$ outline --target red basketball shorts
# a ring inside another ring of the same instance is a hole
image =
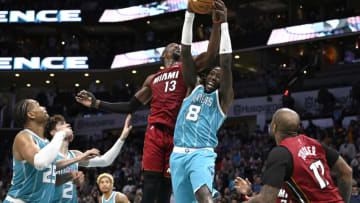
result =
[[[166,177],[170,177],[170,172],[169,161],[173,148],[173,136],[174,130],[163,125],[158,125],[150,124],[147,128],[145,135],[144,147],[143,152],[143,161],[142,166],[145,171],[152,171],[161,172]]]

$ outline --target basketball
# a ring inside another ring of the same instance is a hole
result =
[[[188,5],[190,9],[196,13],[201,14],[207,14],[211,12],[214,6],[214,4],[215,0],[189,0],[189,4]]]

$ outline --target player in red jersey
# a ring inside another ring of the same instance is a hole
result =
[[[300,125],[300,119],[298,113],[286,108],[277,111],[274,115],[271,124],[271,133],[275,138],[277,145],[270,153],[268,158],[263,180],[264,185],[259,194],[250,199],[249,203],[262,202],[293,202],[308,203],[312,202],[323,203],[338,203],[349,202],[351,194],[352,169],[336,151],[331,149],[315,140],[304,135],[298,135],[297,131]],[[330,175],[330,170],[336,174],[337,188]],[[240,182],[235,183],[238,187],[242,184],[247,184],[241,178],[237,178]],[[249,193],[249,186],[248,190],[245,194]],[[279,190],[282,186],[283,191]]]
[[[147,77],[142,87],[129,102],[110,103],[97,100],[93,94],[84,90],[77,94],[76,99],[78,102],[88,107],[92,107],[101,110],[119,113],[133,113],[141,106],[147,104],[151,99],[151,112],[148,118],[148,126],[145,137],[143,153],[144,187],[144,194],[142,202],[149,203],[153,203],[156,199],[158,203],[166,203],[170,202],[171,188],[169,165],[169,158],[173,148],[173,134],[177,116],[186,93],[186,86],[183,80],[181,69],[182,65],[180,62],[180,46],[175,43],[171,43],[166,48],[162,55],[165,67],[165,69]],[[219,48],[220,40],[220,35],[219,10],[213,10],[213,25],[207,52],[195,58],[195,63],[198,72],[202,71],[211,66],[216,57]]]

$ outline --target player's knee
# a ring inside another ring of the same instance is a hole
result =
[[[201,203],[212,203],[213,201],[212,199],[212,195],[207,185],[206,184],[202,186],[195,192],[195,196],[198,202]]]

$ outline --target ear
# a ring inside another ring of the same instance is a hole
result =
[[[56,132],[56,130],[51,130],[50,133],[51,136],[54,136]]]
[[[27,111],[27,117],[30,119],[34,119],[35,118],[35,114],[33,112],[29,111],[28,113]]]

